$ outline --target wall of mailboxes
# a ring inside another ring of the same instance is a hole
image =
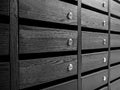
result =
[[[78,74],[79,70],[78,65],[78,60],[81,60],[81,86],[81,90],[107,90],[109,87],[112,90],[120,90],[120,0],[81,0],[81,13],[77,13],[78,9],[76,8],[79,6],[78,2],[79,0],[18,0],[18,23],[19,27],[18,32],[18,38],[19,42],[18,44],[19,78],[18,83],[19,81],[19,89],[24,90],[34,89],[35,90],[77,90],[78,81]],[[10,90],[11,75],[10,62],[10,34],[11,36],[10,29],[10,0],[0,0],[0,90]],[[79,48],[78,43],[78,26],[80,26],[82,35],[81,38],[81,48]],[[83,59],[78,59],[78,51],[81,50],[81,58]],[[81,18],[82,19],[78,19],[78,18],[80,14]],[[81,21],[81,25],[77,24]]]

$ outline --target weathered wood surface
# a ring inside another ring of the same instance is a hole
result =
[[[106,78],[108,77],[107,70],[102,70],[104,71],[100,71],[84,77],[82,77],[82,90],[94,90],[99,87],[107,83],[107,79],[105,81],[103,79],[104,76],[106,76]]]
[[[0,65],[0,90],[10,90],[10,66],[8,62],[1,62]]]
[[[77,90],[77,80],[71,80],[73,81],[69,81],[58,85],[54,86],[44,89],[41,90]]]

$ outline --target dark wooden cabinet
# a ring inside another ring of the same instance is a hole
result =
[[[120,88],[120,26],[120,0],[1,0],[0,3],[0,90],[119,90]]]

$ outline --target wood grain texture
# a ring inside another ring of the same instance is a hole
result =
[[[70,56],[62,56],[49,58],[37,59],[25,60],[21,60],[20,63],[20,84],[21,88],[29,87],[30,86],[39,85],[39,84],[51,81],[62,78],[77,74],[77,55],[72,55]],[[102,53],[98,53],[86,54],[82,55],[82,72],[90,71],[91,70],[102,67],[107,65],[107,61],[105,64],[103,61],[103,57],[107,57],[107,52],[100,52]],[[68,71],[68,68],[69,64],[73,64],[73,69],[72,71]]]
[[[71,80],[73,81],[69,81],[58,85],[54,86],[44,89],[41,90],[77,90],[77,80]]]
[[[115,18],[111,18],[111,30],[114,31],[120,32],[120,19]]]
[[[111,1],[111,13],[120,17],[120,4],[113,0],[109,0]]]
[[[1,24],[0,22],[0,55],[8,55],[9,53],[9,29],[7,24]]]
[[[108,6],[108,0],[82,0],[82,3],[90,6],[98,9],[103,11],[108,12],[108,8],[107,10]],[[104,4],[106,5],[103,5]]]
[[[69,3],[57,0],[35,0],[37,1],[31,0],[19,0],[20,12],[19,11],[20,17],[25,18],[37,20],[53,22],[58,23],[73,25],[77,25],[77,6]],[[82,11],[81,19],[82,17],[82,26],[93,28],[101,29],[106,30],[108,30],[108,16],[102,14],[86,9],[82,8],[81,13]],[[88,4],[93,4],[93,2],[93,0],[88,0],[86,1],[84,0],[84,4],[85,3],[88,1]],[[68,13],[71,12],[72,14],[72,19],[69,19],[68,17]],[[106,21],[106,25],[104,26],[103,27],[103,22]],[[102,0],[100,2],[98,1],[97,0],[95,1],[98,2],[98,5]],[[94,4],[95,5],[97,6],[97,4]],[[91,3],[89,2],[92,1]],[[98,6],[99,8],[99,5]],[[95,16],[97,17],[94,17]]]
[[[0,90],[10,90],[10,66],[8,62],[4,63],[3,61],[1,64],[0,62]]]
[[[111,47],[120,47],[120,35],[115,34],[111,34],[110,38],[111,36]]]
[[[96,73],[94,73],[90,75],[83,77],[82,78],[82,90],[94,90],[99,87],[107,83],[107,79],[105,82],[103,79],[104,76],[108,77],[107,70],[102,70],[104,71],[100,71]]]
[[[48,58],[28,60],[24,60],[20,61],[20,88],[24,88],[32,86],[41,84],[43,83],[52,81],[58,79],[67,77],[72,75],[76,75],[77,73],[77,59],[76,61],[77,56],[76,56],[72,55],[74,56],[70,56],[58,57]],[[73,65],[73,69],[70,71],[68,70],[69,64],[72,64]]]
[[[120,77],[120,65],[116,65],[116,66],[111,67],[111,69],[110,76],[111,74],[110,79],[111,80],[112,80],[116,79]]]
[[[72,4],[69,4],[69,3],[58,0],[35,0],[37,1],[31,0],[19,0],[19,4],[20,12],[19,11],[20,17],[22,17],[32,19],[46,21],[54,22],[58,23],[62,23],[66,24],[75,25],[77,24],[77,6]],[[67,14],[70,12],[72,12],[73,16],[73,18],[74,19],[70,20],[67,18]]]
[[[120,62],[120,55],[119,57],[120,53],[120,50],[114,50],[112,51],[111,52],[110,63],[112,64]]]
[[[112,83],[111,84],[111,90],[120,90],[120,79],[116,81]]]
[[[5,15],[9,15],[9,0],[0,0],[0,14]]]
[[[108,17],[109,16],[105,15],[95,12],[94,11],[82,8],[81,11],[81,23],[83,27],[86,27],[99,29],[104,30],[108,30]],[[104,26],[104,22],[105,20],[105,24]]]

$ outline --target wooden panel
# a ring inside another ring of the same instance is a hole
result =
[[[31,0],[19,0],[20,16],[21,17],[32,19],[46,21],[54,22],[59,23],[63,23],[67,24],[76,25],[77,23],[77,5],[75,5],[65,2],[61,0],[35,0],[37,1]],[[69,20],[67,17],[67,16],[69,12],[72,12],[72,20]]]
[[[9,51],[9,36],[8,25],[6,24],[0,24],[0,55],[8,55]]]
[[[118,80],[112,83],[111,84],[111,90],[120,90],[120,80]]]
[[[104,71],[100,71],[96,73],[83,77],[82,78],[82,90],[94,90],[99,87],[107,83],[107,80],[103,81],[105,80],[103,80],[104,76],[108,77],[107,74],[108,76],[107,71],[108,70],[102,70]]]
[[[9,15],[9,0],[0,0],[0,14],[7,15]]]
[[[20,32],[20,53],[35,53],[44,52],[59,51],[63,51],[76,50],[77,48],[77,31],[67,30],[52,29],[48,28],[42,28],[30,27],[26,27],[22,26]],[[101,48],[105,48],[107,47],[107,40],[104,46],[103,41],[104,39],[108,40],[107,39],[107,34],[100,33],[86,32],[81,33],[83,34],[83,38],[81,39],[83,39],[82,43],[83,49],[92,49]],[[70,38],[74,39],[73,40],[73,45],[69,46],[70,45],[67,45]]]
[[[111,18],[111,30],[114,31],[120,32],[120,19],[115,18]]]
[[[65,2],[57,0],[35,0],[37,1],[31,0],[19,0],[20,12],[20,17],[25,18],[33,19],[38,20],[54,22],[59,23],[74,25],[77,25],[77,6],[72,4],[68,3],[70,1],[66,2]],[[82,8],[82,26],[93,28],[104,29],[104,30],[108,30],[108,17],[105,15],[89,10]],[[104,21],[106,21],[105,23],[105,27],[103,24]],[[70,16],[71,19],[69,19],[69,14]],[[72,15],[68,13],[70,13],[71,11]],[[98,2],[100,1],[95,0]],[[90,0],[86,0],[88,1]],[[95,16],[97,17],[94,17]]]
[[[45,89],[41,89],[44,90],[77,90],[77,80],[73,80],[59,85],[58,85]]]
[[[81,18],[82,26],[85,27],[95,28],[99,29],[108,30],[108,16],[106,15],[101,14],[87,9],[82,8],[81,11]]]
[[[120,17],[120,4],[115,1],[119,1],[118,0],[114,1],[116,0],[111,0],[111,13]]]
[[[102,52],[98,53],[84,54],[82,56],[82,72],[90,71],[91,70],[102,67],[107,65],[107,56],[108,52]],[[106,58],[106,62],[105,63],[104,58]]]
[[[120,35],[118,34],[119,35],[115,34],[111,34],[111,47],[120,47]]]
[[[59,57],[48,58],[28,60],[21,60],[20,63],[20,88],[25,88],[30,86],[39,85],[39,84],[51,81],[58,79],[68,77],[66,76],[76,75],[77,73],[77,59],[76,61],[77,56],[75,55],[71,56],[67,56]],[[73,69],[69,71],[68,69],[70,64],[74,65],[73,66]]]
[[[113,80],[119,77],[120,77],[120,65],[115,66],[111,67],[111,73],[110,71],[111,76],[111,80]]]
[[[108,12],[108,8],[107,10],[108,6],[108,0],[82,0],[82,3],[90,6],[101,10],[104,11]]]
[[[120,62],[120,50],[115,50],[111,51],[110,63],[112,64]]]
[[[5,62],[7,63],[0,63],[0,90],[10,90],[10,83],[9,85],[10,81],[10,70],[9,63]]]

